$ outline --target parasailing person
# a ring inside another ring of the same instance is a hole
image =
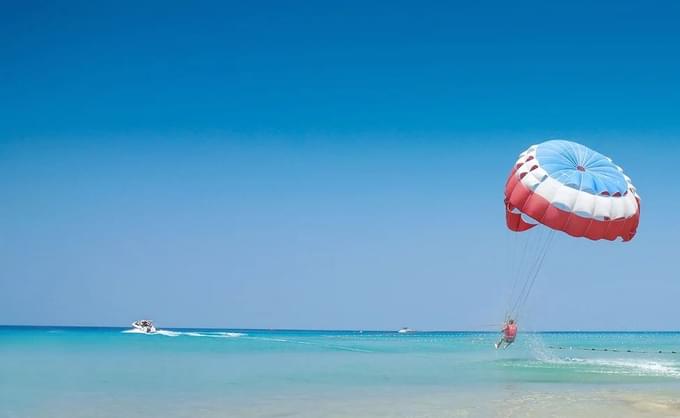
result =
[[[505,324],[503,329],[501,330],[502,336],[500,340],[495,344],[495,348],[498,349],[505,343],[505,350],[513,343],[516,337],[517,333],[517,326],[513,319],[509,319]]]

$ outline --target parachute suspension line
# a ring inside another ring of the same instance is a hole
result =
[[[531,276],[534,267],[538,260],[538,253],[540,246],[545,234],[545,229],[542,228],[527,232],[521,236],[522,242],[517,251],[521,251],[520,255],[517,260],[516,272],[509,298],[507,306],[506,316],[506,320],[510,319],[514,314],[514,310],[518,300],[521,299],[527,287],[527,282]]]
[[[555,234],[555,230],[549,230],[544,242],[537,262],[533,267],[533,271],[530,275],[526,283],[525,282],[526,289],[520,296],[513,307],[514,319],[518,318],[524,305],[525,305],[532,290],[543,265],[545,259],[548,253]]]
[[[537,231],[532,231],[521,237],[522,243],[518,246],[519,256],[516,261],[515,275],[507,306],[506,317],[506,322],[513,314],[513,307],[526,286],[525,282],[529,272],[530,267],[531,255],[536,253],[536,240],[532,239],[534,235],[540,235],[543,231],[539,230]]]
[[[528,290],[531,278],[540,258],[540,252],[538,252],[539,247],[539,243],[543,241],[543,230],[534,240],[534,244],[531,250],[531,254],[536,254],[535,260],[530,263],[522,275],[524,279],[523,279],[519,292],[513,295],[512,303],[507,314],[508,319],[517,315],[517,311],[521,301],[525,299],[524,296]]]
[[[515,249],[514,256],[510,261],[512,267],[512,285],[511,290],[508,295],[506,305],[508,308],[505,315],[507,320],[511,313],[510,308],[511,307],[519,285],[520,279],[522,275],[522,266],[523,266],[528,253],[529,241],[528,237],[523,237],[523,243],[521,253],[518,247],[517,242],[519,238],[517,232],[512,232],[514,239],[513,248]]]
[[[514,280],[515,274],[514,276],[515,267],[513,261],[515,259],[516,251],[517,251],[515,246],[517,237],[509,231],[504,234],[506,243],[505,250],[505,272],[511,272],[511,280],[515,281]],[[509,292],[506,296],[506,301],[505,306],[509,306],[511,295]]]

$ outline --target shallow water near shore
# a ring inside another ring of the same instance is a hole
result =
[[[163,329],[153,336],[112,328],[0,327],[0,417],[185,417],[362,416],[447,417],[646,416],[655,417],[680,416],[680,333],[523,333],[509,350],[493,350],[498,333],[472,332],[424,332],[401,334],[395,332]]]

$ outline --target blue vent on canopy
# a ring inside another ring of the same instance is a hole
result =
[[[536,157],[541,167],[554,179],[570,187],[593,194],[624,195],[628,189],[628,185],[622,173],[607,157],[580,144],[574,142],[562,140],[551,140],[538,145],[536,151]]]

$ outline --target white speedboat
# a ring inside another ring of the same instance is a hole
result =
[[[136,329],[148,334],[152,334],[157,332],[157,331],[151,320],[139,320],[132,323],[132,326]]]
[[[407,328],[409,327],[406,327],[402,328],[397,332],[403,334],[408,333],[412,333],[416,331],[413,329]]]

